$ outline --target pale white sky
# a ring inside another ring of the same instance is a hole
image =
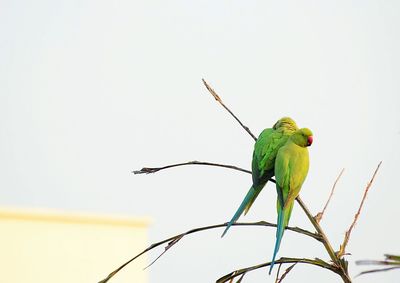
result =
[[[147,176],[135,176],[129,172],[138,168],[198,159],[250,167],[253,141],[208,94],[200,81],[203,77],[214,87],[224,100],[256,135],[282,116],[292,116],[301,126],[313,129],[315,142],[310,149],[311,167],[301,195],[314,214],[321,209],[341,168],[346,169],[322,224],[337,249],[356,210],[365,187],[379,161],[383,163],[348,247],[351,274],[356,275],[361,269],[353,264],[355,260],[381,257],[390,252],[399,254],[400,229],[395,216],[400,214],[398,181],[400,130],[400,3],[396,1],[58,1],[0,1],[0,206],[43,207],[74,211],[124,214],[151,217],[150,241],[154,242],[194,227],[228,221],[251,185],[251,176],[218,168],[196,167],[179,168]],[[169,252],[149,269],[151,282],[211,282],[232,270],[270,260],[275,238],[275,230],[259,228],[233,228],[224,239],[219,239],[222,229],[190,236]],[[278,256],[300,256],[328,258],[321,245],[289,232],[285,236]],[[244,221],[262,220],[275,221],[275,187],[269,183]],[[303,282],[313,276],[315,282],[340,282],[337,276],[313,267],[298,265],[287,278],[286,282]],[[395,271],[356,278],[354,282],[397,282],[400,274]],[[245,277],[245,282],[274,282],[274,276],[267,276],[267,270],[259,270]],[[296,204],[290,224],[312,229],[303,213]],[[99,280],[111,271],[99,270]],[[126,268],[144,268],[133,264]]]

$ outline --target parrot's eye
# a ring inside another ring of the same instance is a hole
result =
[[[313,140],[313,136],[309,136],[307,139],[307,146],[310,146],[312,144]]]

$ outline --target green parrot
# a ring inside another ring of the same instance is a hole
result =
[[[255,200],[269,179],[274,176],[274,171],[275,159],[279,149],[286,144],[288,139],[298,128],[294,120],[288,117],[283,117],[277,121],[273,127],[264,129],[257,140],[254,147],[252,163],[252,179],[253,183],[251,187],[234,215],[228,224],[221,237],[225,235],[232,224],[236,222],[244,211],[245,216]]]
[[[275,162],[275,168],[276,188],[278,197],[277,202],[277,209],[278,217],[277,224],[276,241],[273,256],[270,267],[269,273],[270,275],[274,265],[276,256],[280,246],[284,231],[288,224],[293,207],[294,202],[299,193],[303,183],[307,175],[309,167],[309,155],[307,147],[311,145],[313,141],[313,133],[307,128],[298,129],[293,135],[291,135],[284,146],[280,148],[277,154]]]

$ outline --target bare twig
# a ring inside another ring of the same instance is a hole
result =
[[[370,273],[381,272],[388,271],[396,269],[400,269],[400,266],[396,266],[392,267],[378,269],[374,269],[366,271],[364,271],[362,272],[355,276],[357,277],[361,275],[362,275]]]
[[[347,262],[339,258],[333,249],[328,238],[323,230],[319,224],[312,215],[306,206],[302,201],[300,197],[299,195],[296,199],[299,204],[302,208],[319,235],[324,239],[322,242],[326,250],[335,266],[341,271],[337,272],[342,278],[344,282],[351,282],[351,280],[348,274],[347,267]]]
[[[385,254],[386,260],[391,260],[397,262],[400,266],[400,257],[399,255]]]
[[[160,255],[149,265],[146,268],[152,265],[156,261],[168,250],[174,245],[180,241],[184,236],[202,231],[208,230],[225,227],[227,226],[227,223],[219,224],[208,226],[196,228],[190,230],[153,244],[126,262],[109,274],[106,278],[98,283],[106,283],[116,274],[130,263],[142,255],[151,250],[163,244],[167,243],[165,249],[161,255]],[[318,235],[309,231],[302,229],[298,227],[288,227],[285,229],[292,231],[311,237],[319,241],[322,241],[322,238]],[[272,227],[276,227],[276,224],[271,223],[263,221],[258,222],[242,223],[234,223],[233,226],[257,226]]]
[[[236,283],[238,283],[242,282],[243,277],[244,279],[245,273],[243,273]]]
[[[299,204],[320,236],[324,239],[322,242],[332,261],[339,269],[342,266],[342,274],[340,274],[345,282],[351,282],[346,270],[345,269],[342,265],[340,261],[340,260],[337,256],[330,243],[329,240],[321,227],[318,222],[317,222],[301,199],[299,195],[296,199]]]
[[[209,162],[197,161],[191,161],[187,162],[168,165],[161,167],[145,167],[139,170],[132,171],[132,173],[137,174],[146,174],[155,173],[161,170],[182,166],[189,165],[203,165],[220,167],[227,168],[240,171],[251,174],[251,171],[231,165],[214,163]]]
[[[338,259],[327,237],[319,224],[314,218],[311,213],[301,199],[299,195],[296,199],[299,204],[320,236],[324,239],[323,243],[330,257],[333,262],[338,264]]]
[[[172,240],[171,240],[165,248],[163,252],[158,256],[147,266],[143,269],[146,269],[151,266],[173,246],[181,240],[185,235],[186,234],[180,234],[182,235],[178,235]]]
[[[378,164],[378,165],[371,179],[368,183],[365,189],[364,194],[357,212],[354,217],[354,219],[348,230],[346,231],[343,243],[342,244],[338,253],[338,257],[340,258],[345,254],[345,250],[347,245],[350,238],[351,233],[358,219],[360,214],[369,190],[381,165],[382,161]]]
[[[276,283],[281,283],[283,280],[287,275],[297,264],[297,262],[288,267],[282,275],[278,280]]]
[[[381,265],[392,266],[390,267],[373,269],[371,270],[364,271],[360,273],[355,277],[365,274],[379,272],[392,270],[395,269],[400,269],[400,256],[394,255],[385,254],[386,259],[384,260],[362,260],[356,261],[357,266],[358,265]]]
[[[242,127],[243,127],[250,136],[256,141],[257,139],[247,126],[244,125],[229,108],[224,104],[222,100],[210,85],[203,79],[202,80],[204,84],[207,89],[215,99],[217,101],[226,109],[241,126]]]
[[[287,258],[283,257],[275,261],[275,264],[292,263],[301,263],[308,264],[316,266],[323,268],[328,269],[336,273],[340,272],[335,266],[328,263],[320,259],[315,258],[317,259],[297,258]],[[246,274],[247,272],[269,266],[272,262],[268,262],[266,263],[265,263],[249,267],[233,271],[220,278],[215,282],[217,283],[224,283],[240,275]]]
[[[279,279],[279,276],[282,265],[282,263],[280,263],[276,274],[275,283],[277,283]]]
[[[344,171],[344,168],[343,168],[338,176],[335,181],[332,188],[328,199],[322,211],[318,213],[315,217],[316,221],[319,223],[321,221],[326,209],[327,209],[328,206],[335,190],[336,186],[336,185],[338,181],[341,177]]]
[[[355,264],[360,265],[395,265],[399,267],[400,267],[400,262],[391,261],[385,260],[360,260],[355,262],[357,263]]]

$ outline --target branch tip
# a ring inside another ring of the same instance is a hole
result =
[[[210,93],[220,104],[240,125],[256,142],[257,139],[247,126],[245,126],[231,110],[225,105],[220,97],[211,86],[209,86],[205,79],[202,79],[203,82],[205,86]]]
[[[340,250],[337,254],[339,258],[343,257],[346,253],[345,250],[350,238],[351,233],[359,217],[368,193],[370,188],[371,187],[377,173],[382,163],[382,161],[380,161],[372,176],[365,189],[364,192],[361,202],[357,211],[354,217],[354,219],[349,228],[346,232],[345,235],[343,242],[340,246]]]
[[[343,173],[345,169],[343,168],[336,179],[332,187],[330,194],[326,203],[322,211],[320,212],[314,217],[317,222],[319,223],[321,221],[324,214],[330,202],[334,192],[337,184]]]

